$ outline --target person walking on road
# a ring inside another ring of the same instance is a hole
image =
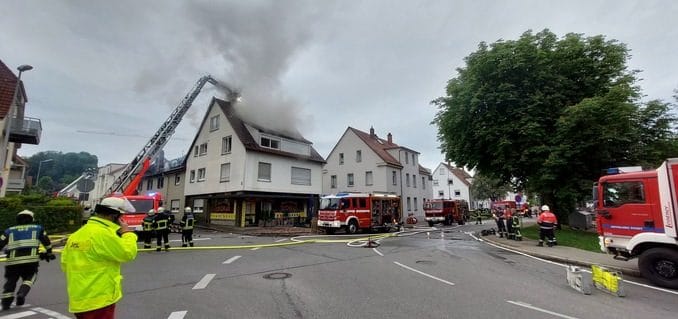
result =
[[[537,224],[538,224],[540,228],[539,234],[540,238],[539,241],[538,246],[543,246],[544,239],[548,239],[548,246],[551,247],[556,244],[554,233],[554,227],[558,224],[557,219],[555,215],[551,212],[549,206],[544,205],[541,207],[541,211],[542,211],[537,220]]]
[[[180,222],[181,229],[182,233],[182,247],[187,247],[188,244],[190,247],[194,247],[193,238],[193,232],[195,220],[194,216],[190,207],[185,207],[183,216]]]
[[[164,245],[165,251],[169,250],[170,246],[168,237],[170,232],[170,223],[172,222],[173,216],[167,212],[165,210],[163,207],[159,207],[156,215],[155,220],[157,240],[156,251],[160,252],[162,247],[164,239]]]
[[[122,263],[134,260],[137,254],[137,236],[120,217],[125,212],[135,212],[134,207],[126,199],[114,197],[107,197],[95,206],[95,216],[89,219],[89,222],[74,233],[69,237],[61,255],[61,267],[65,274],[69,303],[69,311],[75,314],[77,319],[115,319],[115,304],[123,297],[121,284],[122,278],[120,269]]]
[[[147,212],[147,216],[144,217],[142,224],[143,228],[144,244],[144,249],[150,249],[152,240],[155,234],[155,226],[156,228],[155,219],[155,209],[151,209]]]
[[[3,292],[1,301],[2,305],[2,310],[8,310],[14,300],[16,285],[19,279],[22,278],[22,283],[16,295],[16,306],[24,305],[26,297],[36,280],[39,266],[39,260],[43,259],[48,262],[56,258],[52,253],[51,243],[46,232],[42,226],[33,223],[34,213],[28,210],[23,210],[17,214],[16,218],[17,226],[8,227],[0,237],[0,249],[7,247],[7,259],[5,269],[5,275],[6,281],[3,288]],[[40,243],[46,248],[46,253],[38,253]]]
[[[504,220],[504,212],[500,209],[502,208],[496,208],[494,211],[493,216],[496,222],[497,226],[497,235],[501,238],[503,238],[505,233],[506,233],[506,228]]]

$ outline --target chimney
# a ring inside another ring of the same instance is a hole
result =
[[[389,144],[392,144],[392,134],[389,132],[387,135],[387,140]]]
[[[375,136],[375,132],[373,127],[371,127],[370,130],[370,137],[374,137]]]

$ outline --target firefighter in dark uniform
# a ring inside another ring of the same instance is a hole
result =
[[[147,213],[147,217],[144,217],[142,225],[144,234],[144,249],[150,249],[152,240],[155,234],[155,209],[150,209]]]
[[[156,251],[161,251],[162,245],[164,239],[164,247],[167,252],[170,247],[168,236],[170,231],[169,225],[173,219],[169,213],[165,211],[163,207],[159,207],[154,219],[156,227],[157,242]]]
[[[46,232],[42,226],[33,223],[34,213],[28,210],[25,210],[18,213],[16,219],[17,225],[6,229],[0,237],[0,250],[6,246],[6,250],[7,258],[5,270],[5,275],[6,281],[3,288],[3,292],[1,301],[2,305],[2,310],[8,310],[13,302],[15,295],[16,284],[21,277],[22,283],[16,295],[16,302],[17,306],[24,305],[26,297],[37,278],[38,267],[40,259],[48,261],[55,259],[52,250],[51,244]],[[46,252],[38,253],[40,242],[45,247]]]
[[[513,239],[516,237],[515,236],[512,225],[513,209],[507,206],[504,210],[504,218],[506,222],[506,225],[507,239]]]
[[[190,207],[185,207],[184,211],[184,215],[182,217],[180,224],[182,231],[182,247],[187,247],[187,243],[190,247],[194,247],[193,239],[193,232],[195,221],[194,216]]]

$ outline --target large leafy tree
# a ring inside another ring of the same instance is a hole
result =
[[[670,114],[669,105],[656,100],[643,105],[639,101],[640,93],[636,81],[636,71],[628,70],[626,63],[630,55],[625,45],[614,40],[606,40],[603,36],[585,37],[579,34],[568,34],[560,39],[547,29],[535,34],[529,30],[517,40],[483,43],[465,59],[466,65],[457,69],[458,75],[447,83],[446,95],[433,101],[439,110],[433,122],[438,125],[438,137],[447,160],[476,169],[484,175],[515,184],[516,188],[539,193],[544,203],[551,204],[561,216],[573,209],[576,201],[590,195],[591,183],[600,176],[601,168],[641,164],[655,165],[676,150],[675,134],[671,128],[675,120]]]

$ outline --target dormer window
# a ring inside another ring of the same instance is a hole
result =
[[[261,143],[260,143],[262,147],[270,148],[275,149],[280,149],[280,141],[276,139],[273,139],[269,137],[261,137]]]

